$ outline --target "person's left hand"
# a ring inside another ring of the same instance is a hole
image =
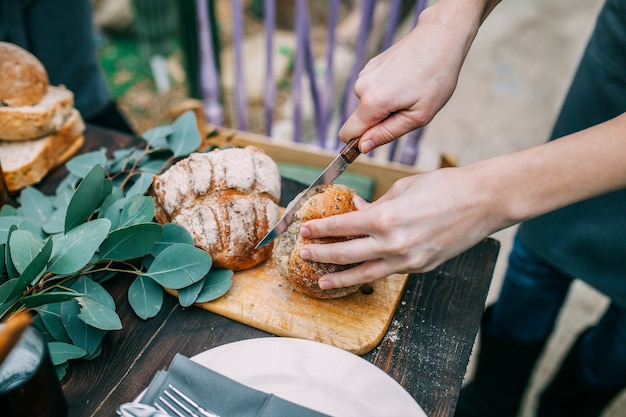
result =
[[[384,196],[371,204],[356,196],[357,211],[325,218],[308,221],[301,226],[301,233],[306,237],[345,236],[361,236],[365,237],[337,243],[306,245],[301,253],[303,258],[320,262],[340,264],[362,263],[356,267],[322,277],[319,282],[320,287],[326,289],[366,283],[383,278],[393,273],[426,272],[477,243],[500,227],[490,204],[489,191],[478,182],[479,176],[468,174],[461,168],[448,168],[404,178],[395,183]]]

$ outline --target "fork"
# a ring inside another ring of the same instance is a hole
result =
[[[168,386],[158,398],[154,405],[158,409],[166,413],[173,413],[179,417],[219,417],[218,415],[205,409],[171,384],[168,384]]]

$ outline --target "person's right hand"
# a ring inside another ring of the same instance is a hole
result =
[[[446,15],[441,16],[436,3],[421,13],[417,27],[391,47],[368,62],[361,72],[355,84],[355,93],[360,101],[357,108],[346,121],[339,133],[341,140],[346,141],[360,136],[360,151],[365,153],[428,123],[445,104],[454,91],[462,64],[480,23],[480,19],[456,14],[445,8]]]

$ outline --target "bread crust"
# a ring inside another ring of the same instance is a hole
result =
[[[0,106],[17,107],[34,105],[40,102],[46,93],[49,85],[48,75],[43,65],[34,55],[12,43],[4,42],[0,42],[0,75]]]
[[[358,291],[359,285],[342,288],[324,290],[319,287],[318,281],[323,275],[354,267],[356,264],[343,265],[322,263],[301,259],[300,253],[303,246],[313,243],[319,243],[324,244],[348,240],[355,237],[329,237],[318,239],[306,238],[300,235],[300,225],[309,220],[327,217],[352,211],[356,209],[353,202],[353,198],[356,194],[355,190],[344,185],[330,184],[326,186],[317,187],[319,192],[303,202],[294,214],[294,219],[287,231],[277,237],[272,256],[274,262],[280,274],[299,292],[311,297],[322,299],[327,299],[343,297]]]
[[[193,237],[195,245],[209,253],[215,266],[236,271],[251,268],[268,259],[271,254],[272,244],[255,250],[256,244],[260,241],[278,219],[278,203],[280,196],[280,175],[275,162],[256,147],[249,146],[245,148],[233,148],[193,154],[169,168],[166,172],[154,178],[151,192],[155,203],[155,219],[161,223],[172,222],[185,227]]]
[[[36,140],[21,142],[0,142],[0,160],[8,190],[12,193],[16,192],[27,186],[38,183],[50,170],[61,164],[76,152],[82,145],[84,141],[83,133],[85,129],[84,121],[77,110],[73,110],[71,115],[63,126],[58,132]]]
[[[74,110],[74,96],[72,92],[64,86],[50,86],[42,100],[34,105],[26,105],[18,107],[0,107],[0,140],[23,141],[44,137],[58,131],[63,127]]]

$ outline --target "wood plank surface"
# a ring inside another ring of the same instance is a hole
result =
[[[329,344],[357,354],[367,353],[379,344],[386,332],[400,299],[407,280],[407,274],[397,274],[361,287],[365,290],[338,299],[322,300],[309,297],[297,292],[279,273],[270,260],[252,269],[236,272],[233,278],[233,286],[225,295],[211,302],[199,304],[199,307],[279,336],[297,337]]]
[[[417,400],[429,417],[452,417],[465,371],[477,331],[499,250],[499,243],[492,239],[485,239],[472,248],[428,273],[410,275],[388,330],[380,343],[363,357],[382,369],[402,385]],[[213,347],[240,340],[272,336],[269,333],[197,307],[182,308],[174,297],[166,295],[162,309],[156,317],[145,321],[135,316],[127,300],[127,292],[131,279],[122,275],[104,284],[113,297],[123,325],[123,330],[108,333],[105,337],[100,355],[93,360],[73,360],[62,383],[69,405],[70,417],[92,416],[96,417],[113,416],[118,405],[134,399],[144,390],[156,372],[167,367],[177,352],[190,357]],[[137,138],[89,126],[86,135],[86,143],[81,152],[98,149],[102,146],[112,149],[134,143]],[[51,193],[58,182],[65,175],[64,168],[58,168],[40,185],[40,189]]]

